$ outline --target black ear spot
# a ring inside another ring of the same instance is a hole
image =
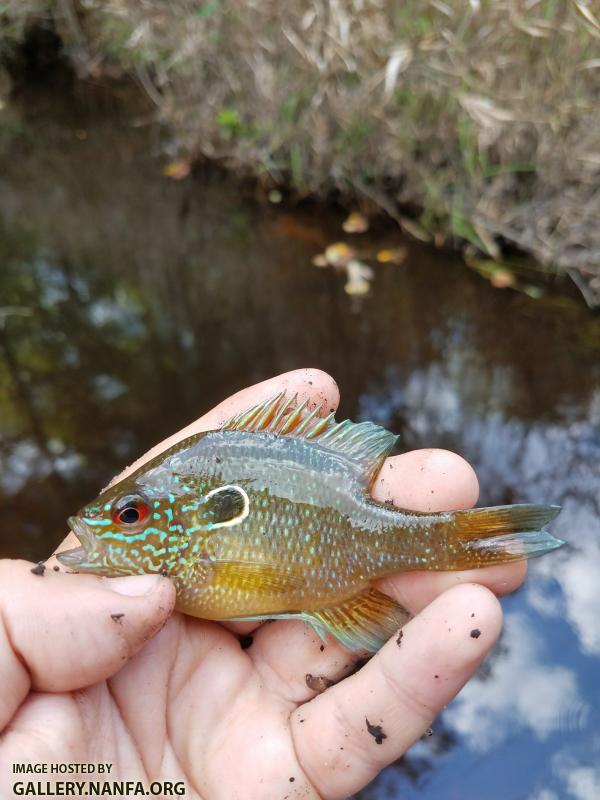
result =
[[[205,504],[211,528],[230,526],[241,523],[249,514],[249,498],[244,489],[235,485],[226,485],[212,490],[205,496]]]

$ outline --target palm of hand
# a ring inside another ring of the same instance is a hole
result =
[[[16,760],[24,742],[27,758],[34,763],[105,762],[113,764],[112,774],[122,779],[142,780],[146,785],[155,780],[186,782],[187,795],[207,798],[264,797],[266,789],[303,788],[303,797],[318,797],[311,788],[296,754],[291,727],[292,712],[313,695],[300,675],[297,687],[277,674],[278,664],[270,665],[259,657],[256,661],[241,647],[239,638],[224,627],[174,614],[159,634],[112,678],[80,691],[60,693],[32,692],[13,720],[0,747],[3,762]],[[298,623],[285,624],[309,639],[317,653],[325,652],[314,635]],[[285,653],[288,644],[285,629],[277,632]],[[115,624],[127,625],[125,617]]]

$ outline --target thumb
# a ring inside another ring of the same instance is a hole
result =
[[[0,562],[0,683],[3,688],[0,698],[0,730],[6,725],[30,690],[59,692],[76,690],[106,679],[116,672],[163,626],[175,606],[175,590],[170,581],[159,575],[146,575],[108,579],[92,575],[58,573],[48,569],[42,574],[32,574],[30,562],[5,560]]]

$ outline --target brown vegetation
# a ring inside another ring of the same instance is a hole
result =
[[[496,259],[504,242],[515,244],[551,268],[577,269],[600,289],[600,80],[600,23],[586,0],[420,0],[399,3],[392,0],[250,0],[241,4],[232,0],[53,0],[9,0],[3,6],[2,48],[22,39],[32,20],[51,15],[69,56],[81,75],[94,77],[119,70],[134,73],[171,128],[178,158],[211,157],[259,176],[268,184],[289,185],[302,194],[340,190],[343,194],[384,208],[420,238],[465,240]]]

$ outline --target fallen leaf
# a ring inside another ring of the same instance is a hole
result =
[[[351,259],[346,266],[347,274],[350,281],[359,279],[372,280],[374,277],[374,272],[369,266],[355,259]]]
[[[346,266],[347,275],[348,279],[344,287],[347,294],[354,295],[363,295],[369,292],[370,287],[369,281],[373,279],[374,273],[370,267],[355,259],[351,259]]]
[[[185,178],[190,174],[191,166],[189,161],[181,160],[171,162],[164,167],[163,174],[164,175],[175,180],[181,180]]]
[[[513,285],[515,281],[515,278],[513,274],[507,270],[500,269],[493,272],[490,276],[489,280],[492,286],[499,288],[507,288]]]
[[[319,253],[312,258],[312,264],[317,267],[323,268],[328,266],[328,261],[324,253]]]
[[[369,282],[364,279],[360,278],[356,280],[351,280],[346,283],[344,288],[347,294],[352,295],[363,295],[369,292],[370,288]]]
[[[343,230],[348,233],[362,233],[368,230],[369,226],[368,220],[365,216],[358,212],[352,212],[345,220],[342,225]]]
[[[354,251],[346,244],[342,242],[337,242],[327,247],[324,254],[328,263],[333,266],[345,266],[348,262],[354,258]]]
[[[376,259],[379,263],[388,263],[399,264],[403,263],[407,255],[407,249],[402,247],[391,249],[383,249],[377,252]]]

